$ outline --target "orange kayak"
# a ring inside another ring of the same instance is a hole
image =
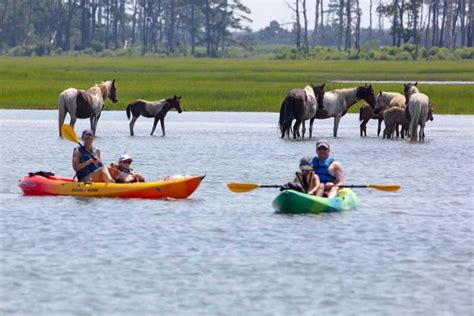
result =
[[[186,176],[168,180],[153,182],[131,183],[89,183],[79,182],[69,178],[50,176],[44,176],[34,175],[25,177],[19,182],[19,186],[23,191],[24,195],[32,196],[59,195],[87,197],[109,197],[132,198],[157,199],[165,198],[184,199],[190,196],[199,186],[204,176]]]

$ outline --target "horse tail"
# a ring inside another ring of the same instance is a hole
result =
[[[70,118],[75,117],[75,112],[77,107],[76,100],[77,90],[75,95],[73,90],[71,88],[64,91],[59,95],[58,104],[58,120],[59,134],[62,138],[61,127],[64,123],[65,118],[67,113],[69,112],[71,116],[72,117]]]
[[[59,132],[59,136],[62,137],[61,128],[64,122],[66,114],[66,107],[63,94],[60,94],[58,101],[58,122]]]
[[[305,103],[304,105],[305,100],[304,100],[299,96],[294,96],[292,97],[293,105],[292,110],[292,114],[295,119],[302,119],[304,115],[305,109]]]
[[[131,108],[132,104],[128,104],[126,110],[126,114],[128,119],[130,119],[131,115]]]
[[[421,112],[421,105],[419,101],[415,101],[417,102],[410,102],[409,105],[412,112],[413,113],[410,113],[411,118],[410,125],[410,135],[412,139],[412,140],[416,142],[418,138],[417,131],[418,133],[418,128]]]
[[[284,110],[286,98],[285,98],[282,103],[281,106],[279,116],[279,123],[278,123],[281,133],[283,133],[284,116]]]

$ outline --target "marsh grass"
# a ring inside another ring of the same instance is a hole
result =
[[[424,62],[420,61],[400,62],[376,61],[337,61],[238,59],[144,58],[51,57],[41,58],[13,58],[1,57],[0,62],[0,109],[56,109],[58,93],[69,87],[88,88],[102,80],[116,79],[117,83],[119,102],[114,105],[108,100],[106,104],[107,110],[123,110],[128,103],[138,98],[155,100],[174,95],[183,95],[182,104],[186,111],[278,111],[285,95],[290,88],[301,87],[310,82],[316,83],[327,82],[327,90],[357,85],[352,83],[332,83],[331,80],[359,80],[363,83],[373,80],[430,81],[455,81],[472,80],[474,76],[474,61],[450,61]],[[420,91],[429,95],[438,114],[473,114],[474,85],[428,85],[419,85]],[[375,90],[394,91],[402,92],[402,84],[378,84],[374,85]],[[358,111],[359,104],[351,107],[351,112]]]

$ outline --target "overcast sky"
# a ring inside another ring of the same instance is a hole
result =
[[[284,0],[242,0],[243,4],[250,8],[251,12],[250,16],[253,21],[253,23],[249,25],[252,30],[258,30],[268,26],[271,21],[275,20],[281,24],[294,22],[294,15],[291,9],[289,8]],[[363,14],[361,23],[363,27],[368,27],[369,23],[369,6],[370,0],[360,0],[360,4]],[[309,28],[314,28],[314,22],[315,0],[307,0],[308,12]],[[375,9],[379,0],[373,0],[373,28],[377,27],[377,18],[375,14]],[[324,0],[325,8],[330,0]]]

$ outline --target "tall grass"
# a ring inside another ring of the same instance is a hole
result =
[[[118,91],[119,103],[114,105],[108,100],[105,109],[123,110],[130,101],[138,98],[155,100],[174,95],[183,95],[182,103],[185,110],[192,111],[278,111],[284,97],[290,88],[301,87],[310,82],[319,83],[334,80],[359,80],[363,83],[373,80],[394,80],[411,81],[418,80],[461,81],[474,79],[474,61],[450,61],[424,62],[420,61],[400,62],[374,61],[326,61],[238,59],[142,58],[51,57],[15,58],[1,57],[0,62],[0,108],[33,109],[57,109],[57,96],[60,92],[69,87],[85,89],[102,80],[116,79]],[[474,87],[466,85],[431,85],[419,84],[420,90],[430,96],[437,113],[452,114],[473,114]],[[402,92],[402,84],[374,84],[375,90],[394,91]],[[344,87],[357,86],[352,83],[329,83],[325,86],[327,90]],[[357,111],[357,104],[350,111]]]

